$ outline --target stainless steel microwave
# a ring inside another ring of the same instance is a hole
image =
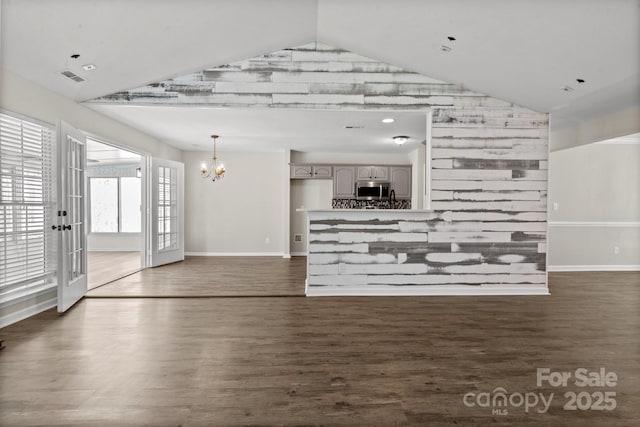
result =
[[[356,184],[356,198],[359,200],[376,200],[387,199],[389,196],[390,186],[390,182],[370,181],[358,181]]]

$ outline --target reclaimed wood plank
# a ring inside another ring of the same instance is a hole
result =
[[[534,212],[538,211],[543,212],[547,212],[547,206],[546,201],[530,201],[526,200],[506,201],[445,201],[440,200],[431,202],[431,208],[436,211],[474,211],[478,212],[485,211],[505,211],[528,212]]]
[[[433,232],[429,232],[429,243],[450,242],[462,243],[473,242],[511,242],[511,233],[507,232],[483,232],[485,231],[477,232],[448,232],[435,231]]]
[[[365,253],[369,253],[369,246],[365,243],[358,243],[356,244],[309,244],[309,251],[317,253],[333,253],[342,252]]]
[[[339,232],[338,234],[340,243],[357,243],[380,242],[427,242],[428,237],[427,233],[396,233],[362,232]]]
[[[341,275],[364,274],[368,275],[383,274],[426,274],[428,271],[428,266],[424,264],[349,264],[341,263],[339,266],[339,271]]]
[[[415,285],[442,284],[472,284],[477,285],[487,283],[500,283],[507,284],[530,283],[546,283],[546,274],[445,274],[441,275],[433,274],[425,274],[423,275],[373,275],[367,276],[367,284]]]
[[[499,212],[473,211],[446,211],[441,213],[442,219],[446,221],[478,221],[482,222],[499,221],[509,221],[538,222],[536,221],[546,222],[547,218],[547,212]]]
[[[215,93],[250,93],[261,94],[284,93],[289,93],[306,94],[310,92],[309,84],[303,83],[288,83],[260,82],[217,82],[215,85]]]
[[[398,258],[393,254],[386,253],[372,254],[354,254],[347,253],[338,255],[340,263],[355,264],[394,264],[399,262]]]
[[[546,181],[526,181],[522,180],[514,181],[496,181],[474,180],[464,181],[466,180],[451,180],[433,179],[431,183],[432,190],[468,190],[491,191],[508,191],[547,190],[548,185]]]

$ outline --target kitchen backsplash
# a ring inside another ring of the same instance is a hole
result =
[[[387,200],[366,200],[344,199],[332,199],[332,209],[365,209],[369,208],[384,209],[411,209],[411,201],[403,199],[393,202],[393,207],[391,206],[391,202]]]

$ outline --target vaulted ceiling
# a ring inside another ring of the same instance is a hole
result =
[[[640,104],[640,0],[560,0],[554,1],[460,0],[215,0],[152,1],[148,0],[60,0],[54,1],[2,0],[2,67],[79,102],[195,71],[318,40],[372,58],[540,111],[552,112],[552,126],[562,127]],[[61,75],[62,70],[70,70],[86,80],[78,84]],[[81,69],[84,64],[94,64],[97,68],[91,72]],[[441,50],[444,44],[452,49],[448,53]],[[73,54],[80,54],[78,59],[69,58]],[[573,91],[560,90],[569,85]]]

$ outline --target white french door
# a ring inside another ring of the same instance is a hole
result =
[[[156,158],[151,158],[151,178],[150,185],[151,200],[150,255],[149,265],[153,267],[184,260],[184,167],[182,163]]]
[[[58,274],[57,310],[61,313],[66,311],[85,295],[87,288],[87,232],[86,209],[87,205],[86,194],[86,136],[81,132],[73,128],[64,122],[58,122],[58,180],[57,191],[58,209],[53,224],[57,228],[58,240]]]

